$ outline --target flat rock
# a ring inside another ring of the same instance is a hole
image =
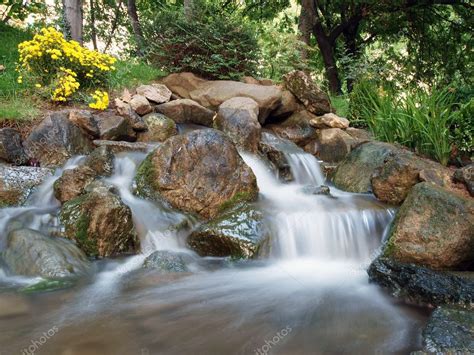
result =
[[[167,103],[156,106],[155,111],[162,114],[178,123],[192,123],[202,125],[208,127],[213,127],[213,119],[215,115],[215,112],[202,106],[193,100],[187,99],[177,99],[179,100],[174,100]]]
[[[345,129],[349,127],[349,122],[346,118],[340,117],[333,113],[327,113],[323,115],[315,117],[310,121],[310,125],[316,128],[336,128]]]
[[[150,85],[143,85],[139,86],[136,90],[137,94],[143,96],[150,101],[155,103],[160,104],[170,101],[172,93],[165,85],[159,84],[152,84]]]
[[[169,75],[161,80],[162,84],[169,88],[173,93],[177,95],[181,98],[191,99],[190,92],[197,89],[201,85],[207,82],[207,80],[198,77],[194,74],[189,72],[185,72],[181,73],[174,73]]]

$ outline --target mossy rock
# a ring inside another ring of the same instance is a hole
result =
[[[269,230],[265,224],[262,212],[257,209],[252,204],[246,203],[239,203],[221,213],[218,217],[202,225],[190,235],[187,241],[188,245],[201,256],[213,256],[222,257],[229,256],[237,259],[241,258],[245,259],[254,258],[268,254],[270,245],[270,234]]]

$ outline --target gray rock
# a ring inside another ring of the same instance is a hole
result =
[[[10,232],[7,238],[7,245],[5,251],[1,254],[5,263],[12,272],[19,275],[32,276],[37,276],[52,279],[70,278],[87,275],[91,269],[90,263],[83,252],[73,243],[65,239],[48,237],[36,231],[28,229],[21,229]]]
[[[0,130],[0,160],[7,163],[11,163],[15,165],[22,165],[27,163],[28,159],[23,147],[20,133],[16,129],[10,128],[4,128]]]
[[[291,170],[288,160],[283,151],[284,145],[293,144],[291,141],[283,142],[282,143],[282,139],[275,136],[267,132],[262,132],[261,136],[261,140],[259,144],[259,152],[265,156],[272,165],[274,169],[278,174],[279,179],[284,182],[289,182],[294,181],[294,177]]]
[[[69,113],[65,111],[50,113],[30,134],[24,143],[25,151],[28,156],[40,162],[41,166],[58,166],[62,165],[70,158],[75,155],[89,153],[93,148],[91,137],[69,120]]]
[[[52,175],[52,170],[44,168],[30,167],[13,167],[4,165],[0,165],[0,206],[2,207],[23,205],[33,190],[38,186],[48,177]]]
[[[370,281],[378,284],[389,291],[394,296],[400,298],[406,302],[423,305],[432,305],[455,304],[470,306],[474,301],[474,282],[468,277],[464,278],[445,272],[431,270],[431,269],[413,264],[401,263],[387,258],[379,257],[370,266],[368,270]]]
[[[110,111],[107,111],[96,115],[96,120],[100,133],[100,140],[117,140],[132,141],[136,140],[136,134],[130,124],[129,120],[124,117],[117,115]]]
[[[95,117],[91,111],[87,110],[71,110],[69,114],[69,120],[74,124],[82,129],[88,134],[97,139],[100,135],[100,133]]]
[[[464,309],[444,306],[438,308],[433,312],[423,333],[423,340],[424,350],[430,353],[443,354],[474,354],[474,311],[471,309]]]
[[[474,197],[474,163],[473,163],[461,168],[456,170],[454,174],[454,181],[464,183],[469,191],[470,195]]]
[[[156,145],[143,142],[128,142],[122,141],[100,140],[94,140],[93,142],[95,146],[100,147],[106,147],[110,148],[110,149],[113,154],[117,154],[123,152],[147,152],[151,150],[156,147]]]
[[[139,136],[139,141],[144,142],[162,142],[170,137],[178,134],[178,130],[175,121],[169,118],[162,114],[156,113],[151,113],[143,117],[143,118],[147,126],[148,130]]]
[[[187,263],[190,259],[189,255],[185,253],[174,252],[168,251],[155,251],[150,255],[146,258],[143,266],[144,268],[157,270],[164,273],[177,272],[189,272],[188,268]]]
[[[318,130],[316,139],[305,146],[305,150],[326,162],[339,162],[345,159],[347,155],[351,152],[352,148],[357,145],[357,141],[343,130],[339,128],[330,128],[326,129],[322,129]]]

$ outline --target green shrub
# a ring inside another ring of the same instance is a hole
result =
[[[197,13],[195,18],[191,21],[186,20],[181,10],[169,9],[164,8],[154,13],[152,20],[145,27],[145,36],[147,45],[146,52],[147,59],[160,69],[169,72],[190,71],[208,79],[237,79],[246,75],[252,75],[256,72],[258,55],[258,43],[253,29],[251,25],[231,15],[216,12],[212,14],[202,13]]]
[[[397,95],[391,91],[384,91],[369,81],[361,81],[355,87],[351,95],[350,110],[350,118],[355,125],[368,128],[377,139],[393,143],[397,142],[410,148],[418,153],[439,161],[442,165],[447,165],[454,147],[466,154],[472,153],[472,121],[473,99],[464,104],[455,104],[456,97],[451,90],[447,89],[427,91],[419,88],[403,95]]]

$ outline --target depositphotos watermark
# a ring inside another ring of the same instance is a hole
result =
[[[267,355],[271,349],[275,346],[285,337],[292,331],[292,327],[288,326],[287,327],[281,330],[270,340],[265,340],[265,344],[261,347],[255,350],[255,354],[258,355]]]
[[[26,348],[23,349],[21,353],[23,355],[31,355],[33,354],[52,337],[59,332],[59,328],[56,326],[54,326],[46,332],[44,332],[42,336],[37,339],[35,339],[31,340],[31,345],[30,345]]]

